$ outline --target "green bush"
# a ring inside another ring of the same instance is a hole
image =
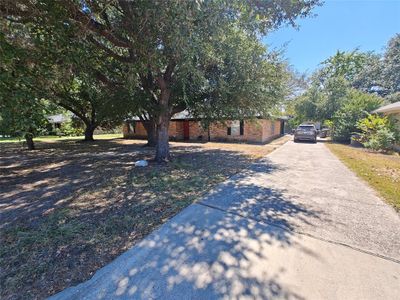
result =
[[[84,131],[84,129],[80,126],[77,125],[76,122],[72,121],[70,121],[62,124],[60,129],[59,130],[61,134],[59,135],[70,136],[78,136],[83,135]]]
[[[331,120],[326,120],[323,122],[323,126],[327,127],[331,130],[333,127],[333,121]]]
[[[333,122],[332,139],[338,142],[348,143],[350,141],[351,135],[355,132],[356,128],[355,124],[356,124],[360,113],[350,110],[346,111],[342,110],[335,114]]]
[[[363,144],[365,147],[376,151],[380,150],[387,151],[391,149],[395,140],[394,135],[393,131],[392,133],[388,128],[383,128],[378,130],[375,134],[371,135],[369,139],[365,142]]]
[[[393,126],[387,117],[383,117],[376,115],[368,115],[366,118],[362,119],[358,122],[357,126],[361,131],[360,138],[360,142],[367,148],[377,151],[381,150],[383,151],[387,151],[391,149],[396,139],[396,134],[395,130]]]
[[[382,98],[378,97],[374,95],[368,94],[355,90],[351,90],[346,96],[346,100],[341,101],[345,103],[335,114],[332,120],[332,139],[339,142],[350,142],[351,135],[356,132],[359,131],[357,127],[357,122],[368,115],[368,112],[380,106],[382,102]]]

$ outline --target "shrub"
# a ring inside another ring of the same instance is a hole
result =
[[[352,134],[356,129],[356,125],[359,115],[366,112],[361,111],[361,112],[350,110],[345,111],[345,108],[336,113],[333,121],[332,140],[339,142],[349,142]]]
[[[357,126],[361,131],[360,137],[360,141],[365,147],[376,151],[381,150],[386,151],[391,149],[396,139],[396,133],[393,126],[387,117],[383,117],[376,115],[368,115],[366,118],[362,119],[358,122]]]
[[[71,121],[65,122],[61,125],[60,132],[61,134],[59,135],[72,136],[78,136],[82,135],[84,131],[82,127],[77,125],[72,119]]]
[[[365,147],[376,151],[380,150],[387,151],[391,149],[393,144],[395,140],[394,133],[387,128],[381,128],[375,133],[370,136],[369,140],[363,143]]]
[[[333,127],[333,122],[330,120],[326,120],[323,122],[323,126],[325,126],[329,128],[330,129],[334,128]]]
[[[368,112],[380,106],[382,102],[382,98],[354,90],[352,90],[347,94],[345,103],[335,114],[332,120],[332,136],[333,140],[340,142],[349,142],[352,134],[358,131],[357,122],[368,115]]]

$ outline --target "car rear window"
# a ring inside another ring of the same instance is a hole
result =
[[[314,130],[315,129],[314,126],[310,126],[304,125],[306,126],[299,126],[298,129],[303,130]]]

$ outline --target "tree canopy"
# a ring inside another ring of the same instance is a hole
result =
[[[16,46],[9,43],[6,39],[4,33],[0,32],[0,129],[2,134],[13,135],[19,134],[25,137],[29,149],[34,149],[33,136],[44,128],[47,122],[46,115],[45,101],[41,97],[40,90],[43,85],[43,81],[37,79],[42,77],[40,73],[43,69],[35,60],[36,51]],[[19,36],[23,35],[24,31],[15,31],[15,39],[19,41]]]
[[[383,85],[387,91],[387,94],[393,94],[400,93],[400,75],[399,77],[400,71],[400,33],[394,36],[388,43],[383,59],[383,81]],[[398,96],[397,101],[400,101],[400,99]]]
[[[309,85],[302,94],[290,102],[289,107],[295,115],[294,123],[299,123],[305,121],[333,121],[333,138],[340,141],[349,141],[351,134],[357,130],[357,121],[371,111],[386,102],[388,103],[400,100],[398,87],[400,54],[400,35],[396,34],[389,42],[384,54],[380,55],[372,52],[361,52],[357,49],[350,52],[339,51],[321,63],[321,67],[312,74]]]
[[[280,81],[283,77],[281,68],[276,59],[271,59],[260,44],[260,37],[270,31],[285,23],[294,25],[296,18],[308,16],[313,7],[318,4],[318,0],[276,1],[247,1],[243,0],[223,1],[104,1],[78,1],[70,0],[58,1],[42,0],[28,1],[16,0],[1,2],[0,11],[6,21],[23,24],[33,24],[42,28],[54,30],[58,36],[60,27],[68,31],[73,35],[66,40],[78,39],[82,42],[89,43],[91,48],[104,59],[119,65],[124,75],[115,80],[123,88],[137,115],[148,119],[154,130],[156,138],[156,160],[161,161],[168,159],[169,155],[168,138],[168,126],[171,115],[175,112],[188,109],[205,117],[214,118],[226,117],[230,115],[248,115],[254,112],[256,106],[262,112],[273,105],[282,92]],[[112,81],[112,77],[103,70],[97,70],[100,76]]]

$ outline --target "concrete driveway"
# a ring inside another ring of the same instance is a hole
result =
[[[140,243],[97,272],[91,280],[55,295],[55,299],[270,299],[400,299],[400,219],[398,214],[378,197],[376,193],[344,166],[322,143],[308,144],[288,142],[263,160],[253,165],[249,169],[220,185],[201,201],[190,206],[150,235]]]

